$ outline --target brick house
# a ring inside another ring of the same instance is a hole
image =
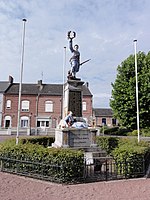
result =
[[[117,120],[113,117],[113,113],[111,108],[93,108],[93,118],[96,126],[101,126],[105,125],[109,126],[113,126],[118,124]]]
[[[3,111],[2,113],[3,105],[3,95],[5,91],[13,82],[13,78],[10,76],[9,75],[9,80],[7,81],[0,81],[0,128],[2,125],[2,119]]]
[[[22,84],[21,101],[20,120],[20,124],[22,128],[39,128],[43,129],[50,128],[55,128],[59,122],[62,117],[62,102],[63,88],[63,84],[44,84],[40,79],[37,84],[32,84],[24,83]],[[5,91],[3,95],[3,106],[2,111],[3,113],[1,122],[3,127],[8,128],[8,127],[15,128],[17,127],[18,109],[19,86],[19,83],[12,83]],[[83,96],[82,100],[83,116],[89,120],[91,119],[92,115],[92,98],[93,96],[90,91],[87,83],[82,86],[83,88]]]

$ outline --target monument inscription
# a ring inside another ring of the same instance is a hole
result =
[[[72,147],[86,147],[90,146],[91,142],[91,138],[90,140],[91,137],[90,132],[86,129],[81,129],[81,130],[79,129],[78,131],[70,130],[69,135],[69,146]]]
[[[69,91],[69,110],[71,110],[75,116],[82,117],[82,98],[81,91]]]

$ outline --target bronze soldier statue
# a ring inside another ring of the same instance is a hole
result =
[[[79,45],[75,44],[73,49],[73,40],[76,36],[76,33],[74,32],[69,31],[68,34],[69,44],[69,48],[70,50],[73,54],[71,58],[70,59],[71,66],[71,70],[68,71],[68,79],[78,79],[76,78],[76,74],[79,70],[81,65],[89,61],[90,59],[87,60],[81,63],[80,62],[80,53],[78,49],[79,49]]]
[[[73,45],[73,38],[75,38],[76,34],[77,33],[73,32],[73,36],[71,36],[71,31],[69,31],[68,34],[69,44],[69,48],[70,50],[73,54],[71,58],[70,59],[71,66],[71,70],[70,70],[68,75],[72,76],[72,78],[76,79],[76,74],[79,70],[80,64],[80,52],[78,51],[79,47],[76,43],[76,46],[75,44],[73,49]]]

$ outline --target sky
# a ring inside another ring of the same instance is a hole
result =
[[[150,0],[96,0],[48,0],[0,0],[0,81],[7,81],[9,76],[13,76],[15,82],[20,82],[20,74],[22,59],[22,52],[23,48],[22,41],[24,26],[22,19],[26,17],[25,30],[25,36],[22,83],[37,83],[39,79],[48,84],[55,83],[61,84],[67,81],[67,72],[71,68],[69,60],[72,55],[69,49],[67,35],[68,31],[76,31],[76,36],[73,41],[73,44],[78,44],[81,56],[81,62],[91,58],[91,60],[80,67],[80,71],[76,74],[82,81],[89,83],[89,88],[93,95],[93,108],[110,108],[109,104],[111,96],[112,88],[111,83],[114,83],[117,73],[117,66],[121,64],[129,55],[134,54],[134,47],[133,40],[137,38],[137,51],[141,51],[148,53],[150,45]]]

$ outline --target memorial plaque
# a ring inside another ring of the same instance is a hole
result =
[[[82,117],[82,98],[81,94],[82,95],[81,91],[69,91],[69,110],[70,110],[74,113],[72,114],[78,117]]]
[[[86,129],[81,129],[77,130],[70,130],[69,133],[69,138],[68,142],[70,147],[90,147],[91,142],[90,139],[91,138],[90,131]]]

